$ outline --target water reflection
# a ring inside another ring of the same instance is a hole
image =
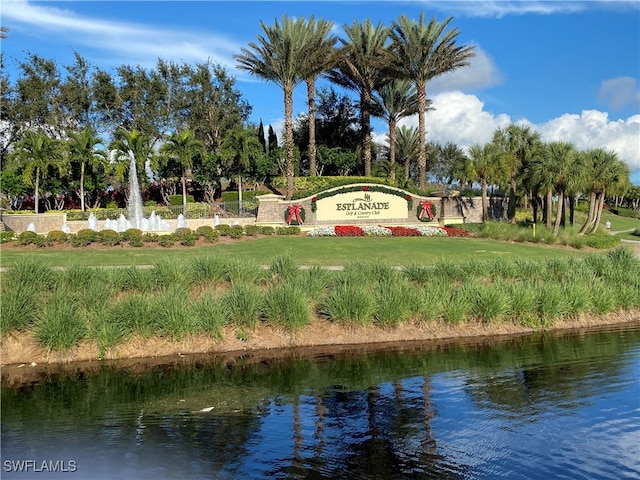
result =
[[[202,478],[221,479],[270,478],[347,479],[504,478],[639,478],[640,392],[637,380],[640,373],[640,327],[625,330],[566,336],[538,335],[495,344],[450,346],[445,348],[423,345],[375,353],[351,352],[330,357],[259,361],[248,358],[232,363],[215,359],[194,362],[187,368],[161,364],[143,372],[105,367],[98,371],[46,376],[33,385],[9,386],[6,381],[2,389],[2,442],[3,478],[68,478],[69,473],[16,473],[10,460],[73,460],[77,465],[76,478]]]

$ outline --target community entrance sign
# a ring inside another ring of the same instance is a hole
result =
[[[407,199],[397,195],[379,191],[365,191],[361,190],[337,194],[316,200],[316,220],[321,221],[375,221],[391,219],[408,219]]]

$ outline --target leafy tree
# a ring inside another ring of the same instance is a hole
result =
[[[89,127],[85,127],[81,132],[69,132],[68,150],[71,161],[77,160],[80,164],[80,192],[81,210],[85,212],[85,196],[84,192],[85,174],[86,164],[94,168],[100,166],[105,166],[107,162],[106,152],[96,147],[104,142],[100,137],[95,136]]]
[[[204,154],[204,144],[195,138],[193,132],[189,130],[181,132],[174,132],[162,146],[160,152],[163,157],[172,159],[178,163],[182,169],[181,176],[183,203],[183,215],[186,216],[187,208],[187,190],[186,179],[187,171],[192,170],[194,157]]]
[[[404,164],[404,179],[406,183],[411,179],[410,172],[412,163],[417,163],[419,156],[420,143],[419,136],[419,130],[414,127],[408,127],[404,125],[396,129],[396,150],[398,157]]]
[[[320,166],[320,173],[329,175],[346,176],[357,166],[357,154],[352,150],[339,147],[335,147],[331,148],[324,145],[318,145],[318,162]]]
[[[411,20],[405,15],[400,16],[397,21],[393,22],[390,35],[392,40],[390,48],[394,54],[392,61],[393,68],[401,78],[406,78],[415,83],[418,99],[418,116],[420,145],[418,161],[419,165],[419,189],[426,189],[426,140],[425,115],[427,108],[426,85],[431,79],[459,68],[468,65],[468,60],[474,56],[473,46],[460,46],[455,43],[460,31],[455,28],[446,30],[453,17],[449,17],[439,23],[433,17],[427,25],[425,21],[425,15],[423,11],[418,20]]]
[[[234,174],[238,176],[238,187],[239,201],[242,202],[242,178],[243,172],[249,172],[255,169],[259,162],[264,159],[264,154],[260,143],[256,135],[251,129],[245,128],[231,130],[223,140],[220,151],[220,158],[222,162],[224,170],[230,174]]]
[[[20,141],[16,143],[16,148],[12,153],[13,158],[23,166],[23,181],[29,185],[34,186],[35,208],[35,213],[39,213],[39,201],[40,197],[39,192],[41,179],[50,167],[56,167],[62,176],[66,166],[60,141],[49,137],[44,133],[30,130],[25,133]]]
[[[452,183],[455,172],[456,165],[463,161],[465,157],[464,151],[455,144],[449,141],[446,145],[435,145],[435,161],[432,169],[433,175],[437,182],[442,185]]]
[[[392,80],[377,88],[373,100],[377,106],[379,111],[376,116],[384,119],[388,125],[389,151],[389,178],[395,179],[396,170],[395,149],[395,135],[397,122],[403,118],[417,113],[418,108],[417,99],[415,88],[409,80]]]
[[[340,38],[342,45],[336,65],[328,74],[328,78],[336,84],[356,92],[359,96],[361,139],[361,144],[365,176],[371,176],[371,133],[370,120],[372,109],[372,101],[373,92],[388,80],[388,74],[385,69],[388,65],[389,51],[384,47],[389,37],[389,29],[380,23],[374,26],[369,18],[361,23],[355,21],[350,25],[343,26],[347,39]]]
[[[238,63],[239,68],[268,81],[274,82],[282,88],[284,96],[286,169],[287,185],[286,197],[290,199],[293,194],[293,182],[295,162],[293,139],[293,90],[303,79],[302,61],[308,52],[309,28],[305,19],[301,17],[295,20],[284,14],[280,23],[276,20],[273,26],[269,26],[262,22],[260,23],[265,35],[258,35],[258,43],[250,42],[247,48],[242,48],[240,54],[234,56]]]

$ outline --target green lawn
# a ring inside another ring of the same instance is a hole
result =
[[[45,265],[54,266],[84,265],[89,266],[149,265],[168,257],[176,257],[186,262],[195,257],[206,255],[232,255],[261,264],[267,264],[272,259],[283,254],[293,257],[298,265],[342,265],[355,261],[367,261],[399,265],[406,265],[416,262],[428,264],[444,259],[459,259],[461,263],[471,259],[486,258],[503,258],[544,259],[583,255],[584,251],[574,249],[480,239],[429,237],[368,237],[350,238],[269,236],[201,247],[124,249],[119,247],[100,249],[79,248],[60,250],[50,247],[37,250],[2,250],[0,254],[0,267],[8,267],[26,256],[36,258]]]

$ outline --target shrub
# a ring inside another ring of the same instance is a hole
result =
[[[179,206],[183,205],[183,196],[181,195],[169,195],[169,202],[171,206]],[[186,198],[187,204],[189,203],[193,203],[195,198],[191,195],[187,195]]]
[[[199,236],[196,232],[194,232],[189,228],[180,228],[175,231],[172,237],[182,245],[187,246],[194,246]]]
[[[264,312],[267,319],[276,325],[283,326],[293,330],[302,328],[310,323],[312,314],[311,305],[306,296],[299,287],[291,283],[285,283],[272,288],[267,291],[264,303]]]
[[[135,228],[130,228],[125,231],[121,233],[121,238],[125,241],[131,242],[132,239],[141,239],[141,238],[143,234],[142,230]]]
[[[57,296],[52,298],[49,302],[42,307],[34,326],[34,334],[37,341],[44,347],[50,350],[67,350],[76,346],[86,333],[86,327],[80,315],[75,301],[70,296]]]
[[[230,229],[230,231],[229,236],[234,239],[242,238],[244,234],[244,228],[240,225],[233,225]]]
[[[261,230],[261,227],[256,225],[246,225],[244,228],[245,234],[248,236],[255,236],[259,234]]]
[[[18,245],[26,245],[37,244],[39,237],[37,233],[30,231],[25,231],[20,233],[17,237],[17,241]]]
[[[130,246],[135,247],[143,247],[144,245],[144,241],[142,237],[143,236],[139,237],[132,237],[128,242]]]
[[[98,232],[91,229],[80,229],[76,234],[76,235],[71,237],[72,245],[77,246],[85,246],[97,241],[98,236]]]
[[[119,245],[121,241],[121,237],[119,233],[114,230],[110,229],[106,229],[100,232],[99,232],[97,240],[102,244],[108,246],[112,246]]]
[[[275,229],[271,226],[262,226],[260,230],[263,235],[272,235],[275,233]]]
[[[165,247],[170,247],[174,246],[175,242],[174,238],[170,235],[162,235],[164,236],[159,236],[158,243],[160,246]]]
[[[231,231],[231,227],[227,224],[220,224],[215,227],[215,229],[219,232],[220,236],[229,236]]]
[[[275,231],[276,235],[290,235],[292,236],[299,235],[301,230],[299,226],[289,226],[287,227],[276,227]]]
[[[1,232],[0,233],[0,244],[10,242],[8,241],[13,241],[15,238],[15,233],[11,231],[3,231]]]
[[[199,236],[204,237],[210,235],[215,231],[214,228],[208,225],[202,225],[204,226],[199,226],[196,230],[196,232]]]
[[[47,235],[47,240],[53,243],[66,243],[68,240],[69,236],[64,232],[60,230],[51,230]]]
[[[619,216],[625,217],[636,218],[640,219],[640,211],[635,210],[627,208],[623,208],[619,207],[620,208],[612,208],[610,211],[615,214]]]
[[[148,233],[143,233],[141,238],[144,243],[158,243],[159,241],[160,236],[156,233],[146,232]]]

